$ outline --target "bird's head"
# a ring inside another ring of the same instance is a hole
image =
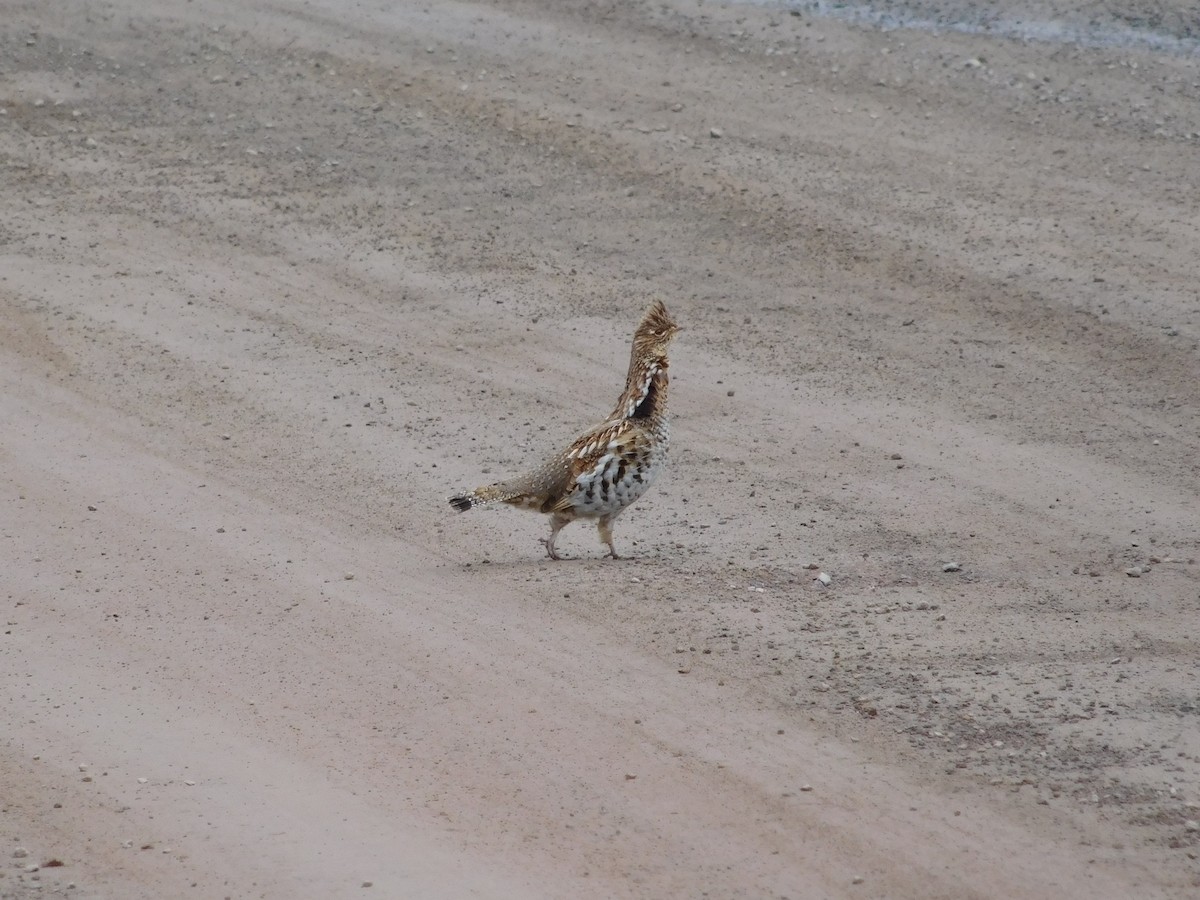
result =
[[[661,300],[655,300],[645,313],[635,333],[633,341],[633,353],[635,358],[660,360],[665,364],[669,344],[680,329],[667,310]]]

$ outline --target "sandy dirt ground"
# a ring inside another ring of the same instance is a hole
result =
[[[311,898],[1184,898],[1200,891],[1200,188],[1200,55],[1145,47],[1090,47],[866,26],[760,5],[502,0],[458,3],[6,0],[0,20],[0,896]],[[455,515],[446,496],[533,464],[608,411],[620,390],[632,325],[657,295],[685,328],[672,355],[673,448],[668,474],[619,522],[615,562],[584,524],[563,531],[559,564],[543,555],[544,519],[507,508]]]

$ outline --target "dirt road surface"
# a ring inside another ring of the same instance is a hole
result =
[[[1200,57],[1191,44],[1079,44],[869,26],[763,5],[505,0],[443,3],[7,0],[0,21],[0,571],[0,896],[310,898],[1183,898],[1200,891],[1200,188]],[[583,524],[562,533],[559,564],[544,557],[542,518],[508,509],[454,514],[446,496],[534,464],[608,411],[620,390],[632,325],[654,296],[685,326],[672,357],[673,448],[669,472],[618,524],[616,562]]]

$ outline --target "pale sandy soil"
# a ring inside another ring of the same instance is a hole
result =
[[[765,7],[679,2],[269,3],[9,0],[0,19],[0,671],[0,897],[522,898],[1183,898],[1200,891],[1200,377],[1200,67],[1194,55],[868,29]],[[591,527],[564,531],[561,564],[543,557],[541,518],[506,509],[456,516],[444,498],[534,462],[608,410],[620,387],[630,330],[651,296],[662,296],[685,329],[672,358],[674,441],[670,471],[616,529],[626,560],[605,560]]]

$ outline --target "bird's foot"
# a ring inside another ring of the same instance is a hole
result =
[[[553,539],[544,538],[539,540],[546,548],[549,558],[553,560],[558,561],[564,559],[555,551]]]

